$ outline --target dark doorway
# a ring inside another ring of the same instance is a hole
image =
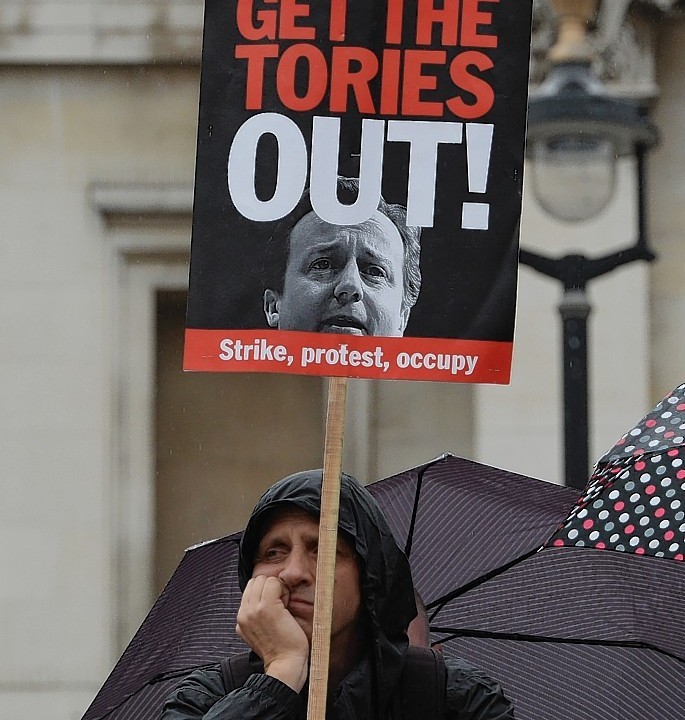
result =
[[[252,507],[265,488],[284,475],[297,470],[321,466],[323,459],[324,418],[323,403],[323,382],[321,378],[270,374],[186,373],[182,371],[183,336],[186,299],[185,292],[158,292],[156,363],[157,390],[155,406],[156,428],[156,510],[155,591],[160,592],[181,558],[185,548],[195,543],[227,534],[243,526]]]

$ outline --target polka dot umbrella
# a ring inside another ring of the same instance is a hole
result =
[[[685,383],[666,397],[636,426],[623,436],[609,452],[600,459],[585,491],[561,528],[550,541],[553,546],[593,547],[684,561],[685,555]]]

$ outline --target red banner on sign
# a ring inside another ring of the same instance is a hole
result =
[[[236,331],[188,329],[186,333],[184,367],[191,371],[236,372],[271,372],[381,379],[395,379],[500,384],[509,384],[513,342],[414,338],[394,338],[362,337],[332,334],[249,330]]]

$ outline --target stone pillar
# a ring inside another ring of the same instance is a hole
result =
[[[683,51],[682,39],[685,32],[685,18],[673,18],[661,24],[658,37],[657,76],[660,90],[659,99],[652,116],[661,131],[661,144],[653,155],[649,171],[652,243],[658,255],[658,261],[651,266],[651,293],[652,331],[650,340],[651,378],[650,392],[653,400],[658,400],[680,383],[685,381],[685,94],[683,90],[683,78],[685,74],[685,55]]]

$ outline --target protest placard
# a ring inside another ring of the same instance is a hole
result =
[[[509,383],[513,344],[532,1],[528,0],[330,0],[206,0],[191,262],[184,369],[199,371],[259,371],[370,378]]]

